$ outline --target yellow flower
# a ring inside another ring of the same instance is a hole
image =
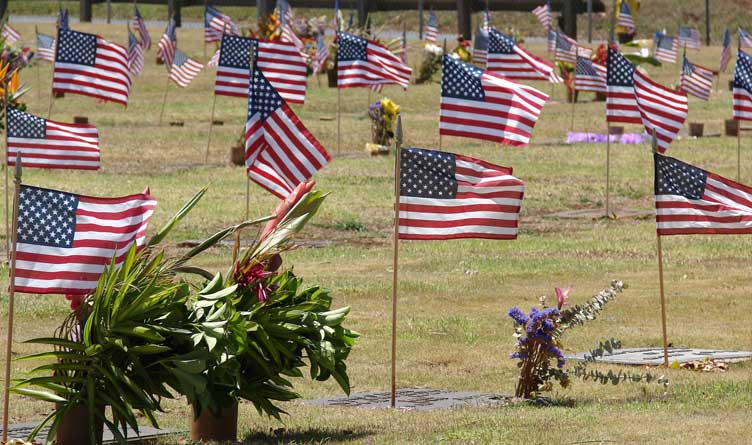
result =
[[[19,80],[18,71],[15,71],[12,76],[8,84],[8,96],[11,98],[18,89],[19,84]],[[0,79],[4,79],[5,74],[7,70],[7,66],[0,69]],[[5,93],[4,82],[0,86],[0,96],[5,98]]]
[[[382,115],[386,125],[386,127],[390,132],[394,127],[394,125],[398,116],[400,112],[400,106],[395,103],[387,98],[381,100],[382,111]]]

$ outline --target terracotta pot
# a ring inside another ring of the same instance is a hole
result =
[[[595,101],[600,102],[605,102],[607,98],[607,97],[606,93],[600,92],[596,92],[595,97]]]
[[[88,124],[89,122],[88,117],[84,116],[74,116],[74,118],[73,119],[75,124]]]
[[[240,144],[231,147],[230,155],[230,160],[233,165],[241,166],[245,166],[245,147]]]
[[[725,135],[728,136],[737,136],[737,135],[739,131],[739,121],[732,119],[728,119],[726,120],[725,121]]]
[[[690,136],[697,137],[701,137],[703,136],[704,124],[702,123],[690,123],[689,126],[689,132]]]
[[[67,412],[63,417],[56,431],[56,445],[94,445],[98,443],[102,443],[103,431],[103,421],[100,419],[95,419],[96,424],[92,426],[89,424],[88,411],[86,405],[77,405]],[[95,435],[97,442],[93,443],[90,441],[89,432],[93,427],[95,430]],[[104,414],[105,406],[99,406],[100,413]]]
[[[198,417],[193,418],[191,430],[191,437],[193,441],[218,441],[216,442],[228,441],[235,442],[237,438],[238,408],[238,402],[236,401],[231,405],[223,408],[218,417],[216,417],[207,409],[203,409]]]
[[[336,88],[337,86],[337,70],[335,68],[327,70],[328,87],[331,88]]]

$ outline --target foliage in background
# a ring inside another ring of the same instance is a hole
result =
[[[4,108],[4,104],[7,86],[8,104],[25,112],[26,106],[19,100],[30,88],[19,83],[19,72],[32,62],[33,54],[28,47],[20,48],[10,44],[2,37],[0,37],[0,108],[0,128],[4,128],[5,123]],[[0,27],[4,26],[4,20],[0,25]]]
[[[376,144],[385,145],[390,145],[394,134],[395,125],[400,112],[400,106],[386,97],[368,106],[368,115],[372,121],[372,142]]]

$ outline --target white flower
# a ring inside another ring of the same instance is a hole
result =
[[[431,43],[427,43],[425,46],[425,50],[428,52],[433,54],[439,56],[443,54],[443,49],[440,47],[436,45]]]

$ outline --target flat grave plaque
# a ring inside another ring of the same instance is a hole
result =
[[[719,361],[730,362],[734,362],[752,359],[752,351],[730,351],[711,349],[677,348],[669,348],[669,362],[685,363],[695,361],[701,361],[709,358]],[[610,354],[606,353],[603,357],[597,359],[596,362],[613,364],[636,365],[661,365],[663,362],[663,348],[628,348],[615,350]],[[566,356],[567,359],[584,360],[585,355],[589,353],[584,352]]]
[[[406,388],[397,390],[396,399],[396,407],[403,410],[426,411],[441,409],[488,406],[504,406],[509,404],[511,396],[459,391],[453,391],[423,388]],[[341,397],[313,400],[304,402],[314,405],[363,408],[370,409],[389,408],[390,392],[364,392],[352,394],[348,397]]]

